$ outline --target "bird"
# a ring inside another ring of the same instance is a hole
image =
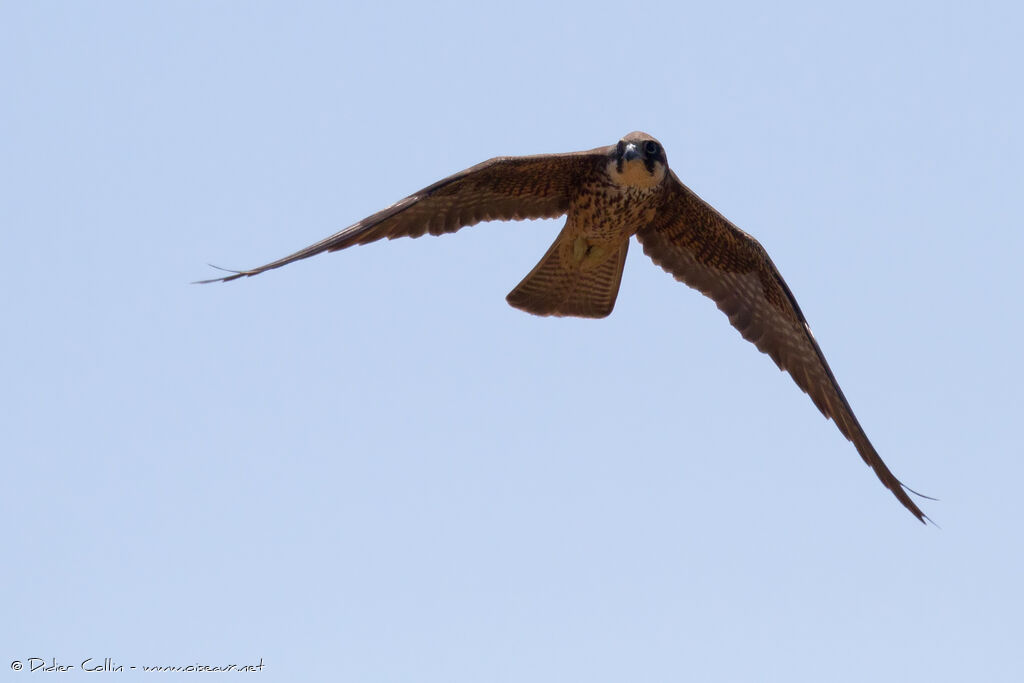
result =
[[[631,238],[635,235],[645,254],[676,279],[710,297],[742,336],[786,371],[826,418],[831,419],[887,489],[921,522],[930,521],[908,493],[928,498],[905,486],[885,464],[862,428],[827,362],[791,290],[761,244],[732,223],[680,181],[669,167],[663,145],[649,134],[635,130],[612,145],[579,152],[496,157],[449,176],[328,237],[287,256],[250,270],[228,271],[231,275],[200,281],[203,285],[253,276],[325,252],[331,252],[384,239],[446,234],[485,221],[566,218],[565,225],[541,260],[506,297],[509,305],[538,316],[606,317],[613,311]]]

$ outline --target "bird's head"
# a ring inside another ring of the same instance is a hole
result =
[[[648,134],[637,131],[629,134],[620,140],[612,152],[608,167],[609,176],[620,186],[642,189],[650,189],[662,183],[667,174],[667,159],[663,148],[657,140]]]

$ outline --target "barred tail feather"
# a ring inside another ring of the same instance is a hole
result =
[[[571,258],[572,246],[563,242],[568,239],[563,232],[536,266],[507,296],[508,303],[514,307],[537,315],[572,316],[590,318],[603,318],[610,314],[614,306],[618,292],[629,243],[628,239],[624,240],[615,252],[597,262],[590,262]]]

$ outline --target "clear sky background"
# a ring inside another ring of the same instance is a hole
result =
[[[1020,681],[1024,664],[1022,512],[1022,135],[1022,16],[1018,3],[682,3],[605,5],[540,3],[4,2],[0,7],[0,217],[3,239],[2,430],[0,671],[19,681],[9,662],[38,657],[77,667],[87,656],[127,666],[264,663],[263,680],[416,681]],[[493,156],[579,150],[612,143],[636,128],[659,137],[680,179],[765,245],[795,294],[859,419],[891,469],[913,488],[941,499],[921,504],[942,529],[916,523],[786,375],[731,328],[711,302],[658,269],[633,245],[615,313],[602,321],[534,318],[507,306],[503,297],[544,254],[560,222],[484,223],[451,236],[380,243],[315,258],[248,280],[207,287],[188,283],[218,274],[207,266],[254,267],[319,239],[442,177]]]

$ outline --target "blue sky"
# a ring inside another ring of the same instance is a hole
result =
[[[76,667],[88,656],[127,666],[264,663],[263,679],[374,681],[1019,681],[1024,555],[1021,542],[1022,229],[1022,12],[1015,4],[761,3],[570,4],[120,3],[7,3],[0,8],[0,220],[6,257],[0,442],[3,454],[0,670],[19,681],[9,662],[37,657]],[[615,313],[601,321],[533,318],[505,305],[504,296],[547,250],[560,222],[485,223],[452,236],[380,243],[315,258],[253,279],[211,287],[188,284],[217,274],[205,264],[251,268],[317,240],[442,177],[492,156],[592,149],[639,128],[659,137],[680,179],[764,244],[795,294],[858,417],[893,472],[916,489],[941,499],[922,505],[942,529],[921,526],[885,490],[831,423],[705,299],[659,270],[633,245]]]

